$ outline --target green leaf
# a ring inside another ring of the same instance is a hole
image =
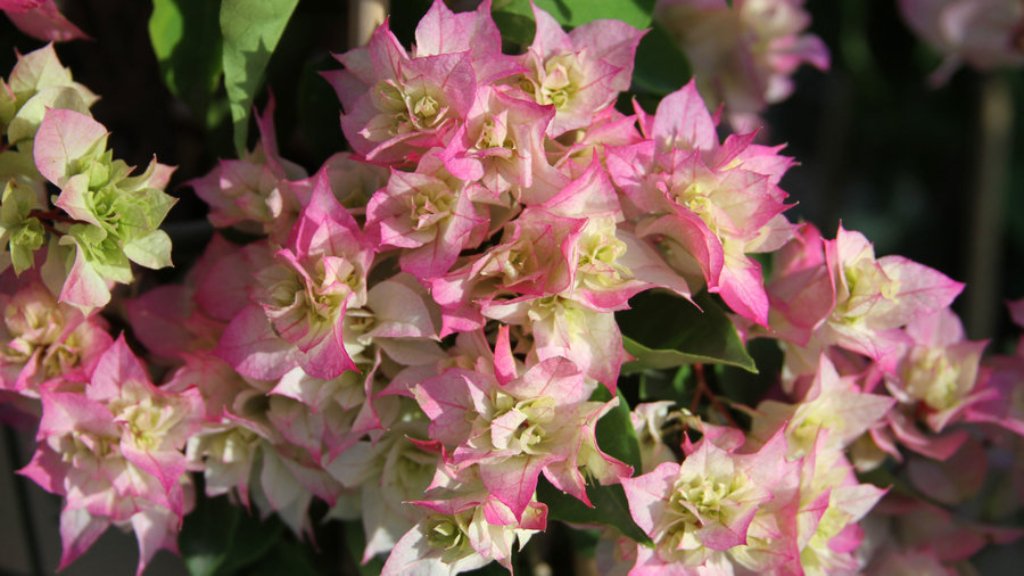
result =
[[[593,530],[582,530],[574,529],[570,527],[568,531],[569,539],[572,544],[574,551],[588,558],[594,558],[597,552],[597,548],[601,539],[601,535],[599,531]]]
[[[218,89],[222,72],[222,44],[219,20],[221,0],[153,0],[154,8],[148,24],[150,39],[159,64],[164,83],[173,94],[185,102],[199,121],[204,120],[211,99]]]
[[[720,392],[732,401],[752,406],[756,406],[776,383],[783,369],[784,355],[777,340],[765,338],[753,339],[748,344],[748,351],[761,371],[757,375],[728,366],[716,366],[715,371]]]
[[[383,568],[383,561],[379,558],[374,558],[364,565],[360,563],[365,549],[365,536],[361,522],[357,520],[343,522],[343,530],[346,546],[350,555],[355,561],[360,576],[379,576]]]
[[[535,22],[527,0],[495,0],[492,5],[492,16],[505,42],[520,46],[528,46],[532,41],[535,34]]]
[[[695,297],[694,301],[700,308],[674,295],[657,290],[639,295],[630,302],[631,309],[615,314],[623,335],[624,348],[637,359],[623,366],[623,373],[628,374],[647,369],[665,369],[694,363],[711,364],[723,364],[738,367],[753,373],[757,372],[756,364],[746,350],[734,326],[724,312],[706,292]]]
[[[597,19],[614,19],[623,21],[637,28],[644,28],[650,25],[655,0],[620,0],[616,1],[594,0],[535,0],[536,6],[552,15],[561,25],[573,28]],[[532,12],[528,0],[494,0],[492,7],[492,12],[494,19],[506,41],[523,46],[530,44],[535,32]]]
[[[89,115],[89,105],[78,88],[73,86],[55,86],[42,89],[24,103],[11,120],[7,130],[7,139],[10,144],[33,139],[47,110],[52,109],[67,109]]]
[[[588,486],[587,494],[595,508],[589,508],[577,499],[558,490],[542,477],[539,482],[537,492],[539,500],[548,506],[550,519],[579,524],[613,526],[626,536],[638,542],[645,543],[652,542],[632,519],[624,491],[621,485],[603,486]]]
[[[691,371],[689,365],[683,365],[678,368],[674,374],[659,370],[646,370],[641,373],[639,379],[639,395],[640,401],[645,402],[668,400],[678,403],[683,403],[691,395],[685,387]]]
[[[655,95],[664,96],[684,86],[692,76],[691,66],[675,40],[659,24],[654,24],[639,44],[636,55],[633,80],[633,91],[646,92]]]
[[[650,26],[655,0],[620,0],[616,1],[596,0],[534,0],[537,6],[550,14],[560,23],[566,26],[575,27],[594,20],[603,19],[614,19],[623,21],[637,28],[644,28]],[[529,6],[529,0],[494,0],[492,12],[499,12],[523,15],[533,18]]]
[[[260,87],[264,71],[299,0],[222,0],[220,14],[220,25],[223,38],[223,70],[234,130],[234,142],[237,152],[241,155],[246,149],[250,112],[256,94]]]
[[[12,263],[16,274],[20,274],[34,265],[34,253],[45,243],[46,233],[40,221],[34,217],[26,220],[11,232],[9,249]]]
[[[110,191],[117,195],[113,202],[118,219],[116,223],[118,233],[127,240],[146,235],[159,227],[177,200],[163,191],[155,188],[145,188],[128,193],[118,191]]]
[[[170,237],[162,230],[156,230],[149,234],[126,243],[124,247],[124,254],[132,261],[141,266],[151,269],[157,269],[172,266],[171,255],[172,247]]]
[[[641,454],[638,440],[630,416],[630,406],[620,389],[618,392],[619,404],[600,419],[596,426],[596,438],[599,447],[606,453],[633,467],[635,471],[641,470]],[[591,397],[591,401],[605,402],[611,399],[611,394],[603,386],[598,388]]]
[[[549,506],[549,518],[574,523],[607,525],[615,527],[628,537],[640,542],[650,542],[643,531],[633,522],[624,493],[620,485],[607,486],[593,485],[587,487],[587,493],[595,508],[589,508],[577,499],[561,492],[542,478],[538,486],[538,498]],[[638,472],[641,468],[641,457],[639,444],[631,421],[629,404],[619,390],[619,404],[600,419],[596,427],[597,445],[606,453],[632,466]],[[605,402],[611,399],[611,394],[603,387],[599,387],[589,400]]]
[[[319,576],[320,572],[311,558],[309,546],[294,542],[281,540],[264,556],[260,558],[259,562],[245,570],[237,573],[249,576]]]
[[[103,279],[123,284],[131,283],[133,277],[130,263],[117,239],[107,234],[103,228],[88,224],[74,224],[69,227],[67,234],[61,238],[60,242],[66,245],[71,244],[76,244],[83,255],[90,269]]]
[[[179,546],[190,576],[227,576],[250,573],[244,569],[262,563],[262,560],[281,539],[284,532],[283,524],[275,519],[262,522],[248,514],[238,506],[230,503],[226,497],[208,498],[200,496],[194,511],[187,516],[179,539]]]

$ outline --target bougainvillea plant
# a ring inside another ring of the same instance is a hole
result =
[[[798,0],[662,1],[648,11],[692,63],[696,77],[647,109],[627,96],[644,30],[615,18],[568,22],[534,3],[484,2],[460,13],[435,0],[404,46],[385,22],[322,74],[340,100],[340,123],[349,145],[311,172],[280,155],[271,99],[256,117],[256,143],[186,183],[207,205],[215,234],[181,282],[127,295],[138,269],[171,266],[171,238],[160,226],[176,200],[164,191],[174,169],[155,161],[137,169],[116,158],[108,130],[89,113],[95,96],[60,63],[52,45],[23,54],[0,87],[1,175],[0,403],[38,418],[37,449],[20,473],[61,499],[62,568],[74,562],[111,526],[135,532],[141,574],[158,550],[178,551],[179,531],[196,502],[223,496],[261,519],[276,516],[301,541],[311,542],[322,522],[343,519],[362,570],[389,574],[451,575],[488,566],[522,570],[522,547],[561,524],[588,542],[602,574],[950,574],[988,543],[1014,541],[1022,531],[950,512],[953,505],[981,490],[977,472],[1024,434],[1024,351],[984,357],[986,343],[968,340],[951,305],[965,286],[933,269],[895,255],[877,255],[868,237],[842,227],[829,239],[810,223],[791,220],[783,178],[796,162],[756,129],[762,109],[793,92],[792,73],[803,62],[827,70],[829,55]],[[951,52],[951,62],[990,62],[977,38],[932,25],[965,2],[900,2],[915,29]],[[51,1],[0,3],[19,28],[50,41],[84,36]],[[516,35],[494,21],[512,15],[535,30],[515,53]],[[747,353],[754,343],[775,349],[776,373]],[[1005,506],[1018,508],[1021,467],[1016,465]],[[1010,309],[1024,326],[1024,301]]]

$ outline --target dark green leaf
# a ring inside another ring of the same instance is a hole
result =
[[[264,557],[260,561],[244,573],[248,576],[320,576],[312,557],[308,545],[282,540]]]
[[[639,397],[642,402],[647,402],[665,400],[670,400],[677,403],[682,403],[688,398],[686,383],[691,371],[689,365],[683,365],[678,368],[674,374],[656,370],[646,370],[641,373],[639,379]]]
[[[531,44],[535,34],[535,23],[529,0],[495,0],[492,4],[492,16],[501,33],[506,44],[511,44],[516,47],[523,48]]]
[[[171,92],[185,102],[199,121],[205,122],[210,101],[218,89],[222,70],[222,47],[219,23],[220,0],[153,0],[154,8],[148,24],[150,39],[165,84]]]
[[[343,529],[346,546],[351,557],[355,560],[360,576],[379,576],[383,568],[383,561],[379,558],[374,558],[364,565],[360,564],[365,548],[365,536],[361,522],[357,520],[343,522]]]
[[[601,535],[599,531],[593,530],[580,530],[569,528],[568,531],[570,540],[573,546],[574,551],[590,558],[595,557],[598,544],[599,544]]]
[[[759,372],[754,374],[728,366],[716,366],[717,383],[722,394],[734,401],[750,406],[754,406],[760,402],[771,388],[778,383],[783,365],[783,354],[776,340],[763,338],[753,340],[748,343],[748,351],[759,368]]]
[[[589,508],[577,499],[560,491],[541,477],[538,486],[538,499],[549,506],[549,518],[566,522],[589,525],[603,525],[615,527],[626,536],[641,543],[650,543],[650,539],[634,522],[630,513],[624,491],[620,485],[606,486],[588,486],[587,493],[595,508]]]
[[[255,96],[260,88],[264,71],[299,0],[222,0],[220,15],[220,25],[223,38],[223,70],[234,130],[234,141],[238,154],[245,152],[251,109]]]
[[[633,467],[638,472],[641,468],[641,460],[639,444],[630,416],[630,406],[620,390],[618,394],[619,404],[602,417],[598,422],[596,428],[596,435],[598,446],[606,453]],[[611,399],[611,395],[605,387],[599,387],[592,396],[590,400],[604,402]]]
[[[230,503],[226,497],[211,498],[199,497],[195,510],[186,517],[179,541],[180,550],[190,574],[194,576],[228,576],[239,573],[243,569],[260,561],[281,537],[283,532],[283,526],[277,519],[263,522],[247,513],[239,507]]]
[[[591,21],[601,19],[615,19],[623,21],[637,28],[644,28],[650,25],[655,0],[620,0],[616,1],[594,0],[535,0],[537,6],[550,14],[563,26],[576,27]],[[534,35],[533,15],[528,0],[494,0],[492,7],[494,18],[502,33],[503,38],[515,44],[526,45],[530,43]]]
[[[621,0],[617,1],[597,0],[535,0],[538,7],[549,13],[557,20],[564,25],[574,27],[597,19],[614,19],[623,21],[637,28],[644,28],[650,25],[655,0]]]
[[[651,29],[644,37],[638,46],[635,63],[633,81],[634,91],[645,92],[659,96],[664,96],[680,88],[690,80],[692,73],[689,62],[674,39],[659,25],[654,24]]]
[[[623,366],[623,373],[634,373],[644,369],[663,369],[696,363],[732,365],[756,374],[756,365],[746,350],[730,320],[709,295],[702,293],[693,299],[700,308],[674,295],[658,291],[642,293],[630,302],[632,309],[615,314],[624,336],[624,347],[637,359]]]
[[[620,485],[608,486],[591,485],[586,489],[594,508],[589,508],[575,498],[561,492],[542,479],[538,487],[538,498],[549,506],[549,518],[581,524],[601,524],[613,526],[632,539],[643,542],[649,541],[643,531],[633,522],[624,493]],[[641,467],[640,447],[630,417],[629,405],[620,390],[618,405],[602,417],[595,428],[598,445],[604,452],[632,466],[638,472]],[[600,386],[591,397],[591,401],[609,401],[612,394]]]

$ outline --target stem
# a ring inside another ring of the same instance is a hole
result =
[[[982,79],[979,107],[979,128],[976,164],[977,169],[968,242],[969,248],[965,319],[969,335],[976,339],[993,336],[999,309],[993,303],[998,302],[1002,254],[1000,242],[1004,226],[1004,192],[1008,184],[1011,157],[1014,104],[1010,86],[1005,76],[991,74]]]
[[[732,416],[727,407],[721,403],[717,397],[712,391],[707,383],[703,364],[694,364],[694,372],[696,377],[697,387],[697,395],[693,403],[699,405],[700,398],[704,397],[708,398],[712,407],[733,427],[739,428],[738,424]],[[696,407],[690,411],[696,412]]]
[[[376,27],[383,23],[389,11],[390,0],[349,0],[349,44],[351,48],[359,47],[367,43]]]
[[[34,217],[45,223],[64,223],[73,224],[79,222],[64,214],[54,210],[45,211],[41,210],[32,210],[29,215],[29,217]]]

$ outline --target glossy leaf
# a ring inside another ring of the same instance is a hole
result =
[[[219,20],[221,0],[153,0],[153,11],[148,24],[150,39],[165,84],[174,95],[180,98],[189,106],[196,118],[205,120],[210,101],[218,89],[222,72],[222,44]]]
[[[255,564],[245,571],[239,573],[254,576],[317,576],[321,573],[314,564],[309,546],[291,541],[281,540],[264,556]]]
[[[624,462],[639,471],[641,467],[641,458],[639,444],[630,416],[630,409],[629,404],[620,389],[618,393],[619,404],[600,419],[596,427],[596,436],[599,447],[608,454]],[[592,396],[590,400],[605,402],[611,398],[610,392],[604,387],[598,387]]]
[[[619,312],[616,316],[623,333],[624,348],[636,359],[623,366],[623,373],[634,373],[644,369],[665,369],[694,363],[723,364],[738,367],[753,373],[757,372],[756,364],[746,350],[734,326],[722,309],[705,292],[693,299],[700,308],[674,295],[660,292],[647,292],[630,301],[631,310]]]
[[[548,13],[564,26],[571,28],[599,19],[615,19],[623,21],[637,28],[649,27],[655,0],[630,0],[608,1],[582,0],[534,0],[537,6]],[[492,10],[496,22],[506,40],[515,44],[529,45],[534,35],[534,25],[529,0],[494,0]]]
[[[190,576],[226,576],[245,573],[244,569],[250,568],[262,560],[281,538],[284,530],[283,524],[275,519],[262,522],[228,501],[226,497],[214,498],[198,497],[195,510],[186,517],[179,539],[179,547]]]
[[[561,492],[542,479],[538,487],[538,498],[549,506],[549,518],[580,524],[597,524],[613,526],[632,539],[642,542],[649,542],[648,538],[632,520],[624,492],[620,485],[607,486],[593,485],[587,487],[587,493],[595,508],[589,508],[577,499]],[[630,419],[629,404],[619,391],[619,405],[606,414],[597,424],[596,431],[598,446],[608,454],[640,470],[641,460],[639,444]],[[612,397],[605,387],[599,387],[591,397],[591,401],[607,401]]]
[[[245,151],[251,110],[255,96],[260,87],[265,69],[299,0],[222,0],[220,14],[220,25],[223,38],[223,70],[233,126],[236,151],[240,154]]]
[[[691,79],[692,71],[688,60],[674,40],[660,25],[654,24],[641,41],[637,49],[633,80],[633,91],[645,92],[654,95],[663,96],[681,88]]]
[[[537,488],[538,499],[549,506],[549,519],[558,520],[575,524],[612,526],[628,537],[638,542],[649,544],[650,540],[646,535],[634,522],[630,513],[624,491],[620,485],[604,486],[588,486],[587,493],[595,508],[589,508],[577,499],[558,490],[542,477]]]
[[[639,376],[639,401],[646,402],[665,400],[682,403],[692,395],[692,390],[688,391],[686,385],[691,371],[688,365],[678,367],[674,374],[665,371],[655,370],[645,370]]]
[[[355,559],[357,569],[360,576],[378,576],[382,571],[384,562],[379,558],[374,558],[365,564],[360,564],[359,562],[363,555],[365,547],[365,534],[360,520],[343,522],[343,529],[345,544],[351,558]]]
[[[528,2],[517,0],[495,0],[492,6],[492,16],[501,33],[504,40],[509,43],[523,47],[528,46],[532,41],[535,34],[535,24]]]

